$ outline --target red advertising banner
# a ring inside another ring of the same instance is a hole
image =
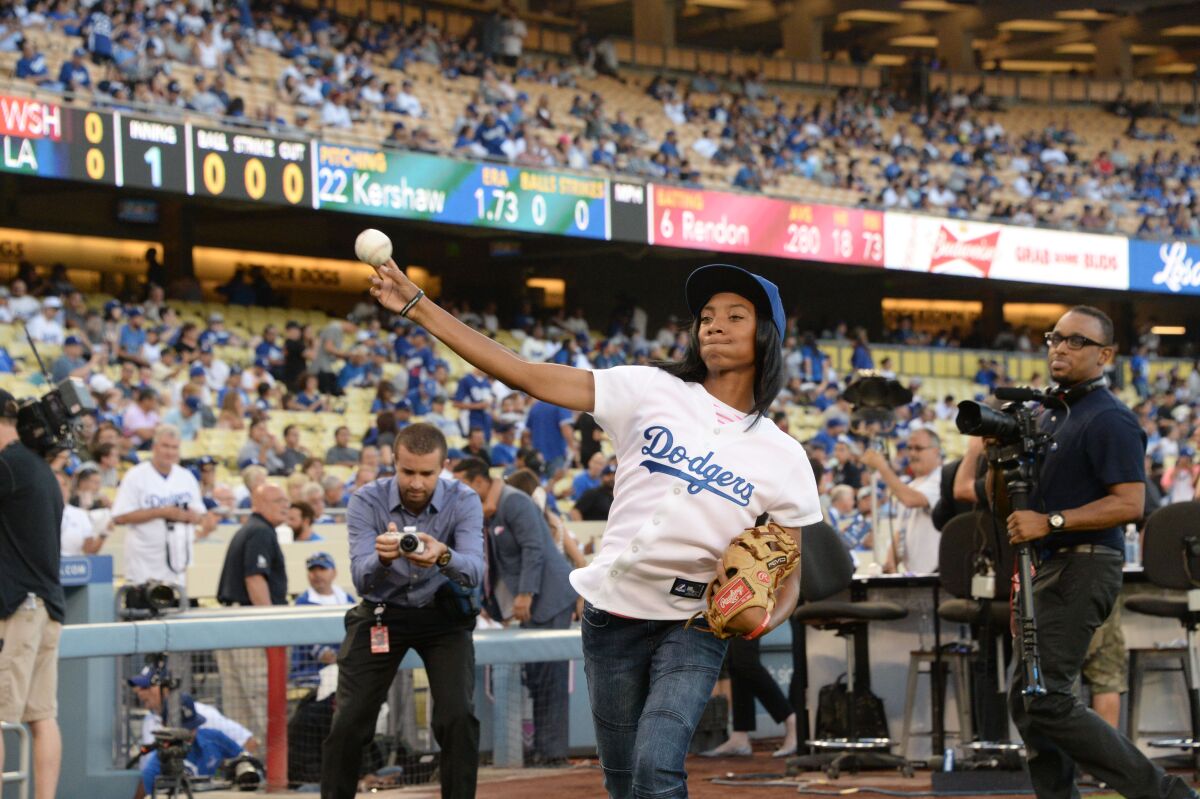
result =
[[[653,185],[648,213],[650,243],[683,248],[750,254],[790,259],[874,266],[882,266],[884,262],[884,228],[882,212],[796,202],[768,197]]]

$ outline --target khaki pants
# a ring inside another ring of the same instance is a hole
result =
[[[222,695],[222,712],[249,729],[261,745],[265,745],[267,721],[267,690],[268,684],[266,651],[260,648],[216,650],[216,660],[221,677]]]
[[[39,597],[32,607],[22,606],[10,616],[0,620],[0,721],[11,723],[28,723],[55,718],[57,710],[58,648],[62,624],[50,619],[43,601]]]

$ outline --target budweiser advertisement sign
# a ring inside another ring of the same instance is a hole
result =
[[[1129,242],[1124,237],[1077,233],[889,212],[885,216],[885,264],[887,268],[949,275],[1120,290],[1128,289],[1130,277]]]
[[[1200,246],[1179,241],[1158,242],[1130,240],[1130,288],[1134,290],[1184,295],[1200,295]]]

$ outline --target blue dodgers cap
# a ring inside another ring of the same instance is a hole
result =
[[[127,683],[131,686],[135,687],[148,688],[164,680],[167,675],[150,665],[145,665],[137,675],[127,679]]]
[[[782,342],[786,327],[786,317],[778,288],[773,282],[739,267],[727,264],[710,264],[698,268],[689,275],[685,285],[685,295],[688,306],[693,316],[697,316],[708,300],[717,293],[728,291],[744,296],[753,301],[760,312],[769,314],[774,322]]]
[[[194,700],[191,696],[183,695],[180,702],[180,712],[181,723],[184,728],[193,731],[198,729],[204,725],[207,721],[206,717],[199,713],[196,709]]]
[[[318,568],[335,569],[335,563],[333,558],[328,552],[317,552],[309,557],[306,562],[306,569]]]

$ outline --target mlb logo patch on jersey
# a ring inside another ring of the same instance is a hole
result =
[[[727,616],[731,616],[754,597],[754,592],[744,577],[740,577],[736,580],[728,583],[718,591],[714,598],[714,603],[719,611]]]
[[[256,559],[256,567],[264,569],[268,568],[268,561],[265,555],[259,554]]]
[[[706,583],[690,581],[677,577],[670,591],[671,594],[685,598],[692,599],[699,599],[703,598],[707,585]]]

